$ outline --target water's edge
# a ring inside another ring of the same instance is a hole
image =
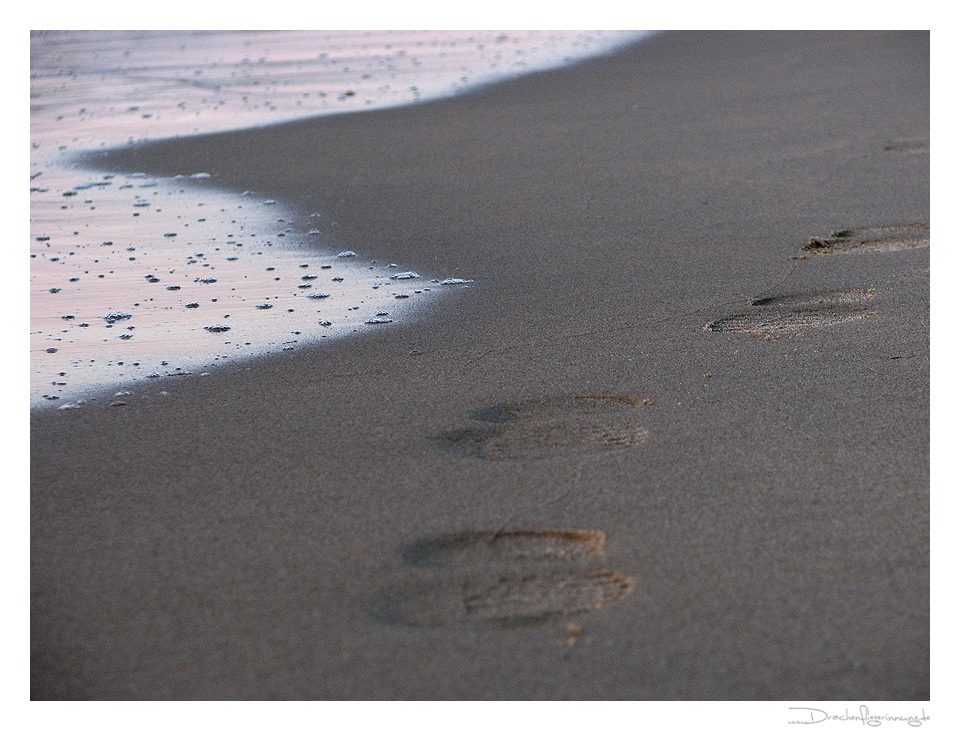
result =
[[[423,307],[443,293],[475,285],[468,273],[437,271],[408,263],[377,260],[382,252],[368,251],[348,233],[320,224],[325,214],[263,190],[246,190],[212,170],[183,170],[180,163],[165,162],[162,150],[172,144],[199,144],[214,136],[248,131],[268,135],[272,129],[292,124],[308,124],[409,106],[443,103],[453,97],[474,94],[519,77],[515,74],[471,82],[431,96],[423,94],[366,108],[303,115],[236,128],[73,151],[61,144],[57,160],[44,170],[50,183],[50,170],[69,171],[57,192],[67,197],[71,217],[56,230],[58,200],[32,206],[31,237],[47,246],[59,237],[57,256],[44,249],[35,254],[34,274],[48,272],[47,280],[33,287],[32,407],[72,408],[89,401],[123,397],[137,386],[163,389],[172,376],[208,374],[212,368],[241,359],[317,345],[331,339],[408,324],[424,314]],[[649,36],[648,32],[560,65],[564,68],[621,50]],[[174,214],[144,233],[143,214],[171,207]],[[90,265],[97,264],[63,281],[65,263]],[[98,233],[108,219],[116,233],[106,242]],[[66,244],[67,229],[86,216],[85,230],[76,230]],[[45,300],[57,304],[39,327]],[[128,218],[131,207],[138,207],[136,226]],[[557,65],[521,74],[550,73]],[[150,185],[151,199],[139,190]]]

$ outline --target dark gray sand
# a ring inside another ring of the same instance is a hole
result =
[[[929,247],[901,242],[884,227],[929,223],[928,33],[667,33],[613,56],[435,103],[154,144],[108,156],[105,167],[165,174],[205,169],[239,190],[249,189],[326,216],[325,223],[365,254],[428,274],[477,280],[411,324],[170,384],[168,397],[32,415],[32,696],[40,699],[380,699],[920,700],[929,698],[928,571]]]

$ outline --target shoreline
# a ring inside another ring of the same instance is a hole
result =
[[[307,340],[325,341],[346,331],[363,330],[386,309],[396,322],[431,286],[392,295],[394,271],[371,272],[367,261],[346,277],[315,257],[300,263],[329,270],[302,277],[279,271],[288,252],[300,250],[297,239],[321,234],[311,224],[318,211],[303,219],[270,199],[217,191],[209,173],[193,170],[159,179],[138,171],[124,176],[82,166],[83,160],[113,146],[241,128],[254,128],[331,113],[400,106],[424,98],[444,98],[512,72],[550,67],[593,50],[599,55],[641,34],[622,32],[332,32],[126,32],[31,33],[31,311],[32,407],[77,408],[118,389],[156,394],[161,377],[205,370],[222,361],[297,347]],[[102,315],[108,310],[132,314],[125,333],[103,328]],[[330,231],[319,253],[334,255],[338,232]],[[306,303],[313,280],[331,290]],[[359,315],[376,294],[386,295],[371,312]],[[111,98],[141,100],[134,106],[109,104]],[[67,88],[58,82],[67,72],[74,80]],[[226,334],[216,338],[204,331],[213,326]],[[203,267],[203,278],[190,276]]]
[[[477,280],[474,288],[437,304],[413,325],[181,381],[168,399],[71,413],[32,414],[34,697],[71,698],[782,700],[800,698],[918,700],[929,698],[928,575],[929,268],[926,247],[797,257],[808,240],[840,229],[929,222],[927,33],[742,33],[662,33],[622,52],[431,103],[160,142],[109,153],[111,166],[171,175],[189,164],[308,212],[405,266]],[[602,548],[581,557],[577,542],[560,543],[563,565],[496,564],[480,550],[456,555],[455,570],[410,561],[406,546],[451,533],[469,547],[486,531],[523,535],[522,556],[573,528],[604,536]],[[457,604],[460,588],[492,582],[510,599],[483,588],[489,623],[405,603],[410,592]],[[513,601],[543,609],[534,622],[512,623]],[[760,334],[705,326],[745,320]],[[519,573],[532,576],[521,592],[511,578]]]

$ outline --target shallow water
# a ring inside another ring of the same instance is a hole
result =
[[[36,32],[31,39],[31,405],[65,408],[111,400],[116,389],[161,392],[175,375],[207,372],[217,364],[411,322],[430,300],[473,284],[469,271],[420,272],[417,277],[397,277],[411,269],[402,262],[381,261],[346,232],[331,235],[320,211],[294,211],[258,196],[223,192],[204,170],[185,170],[173,178],[95,174],[77,165],[81,153],[151,139],[269,124],[305,116],[388,107],[456,93],[486,83],[608,51],[642,36],[631,32],[374,31],[334,32]]]

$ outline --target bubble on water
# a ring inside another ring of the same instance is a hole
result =
[[[420,276],[417,272],[413,271],[408,271],[395,274],[390,276],[390,279],[397,280],[406,280],[420,278]]]
[[[393,322],[393,320],[385,316],[380,315],[373,317],[369,318],[364,322],[367,324],[384,324]]]
[[[230,326],[218,323],[213,325],[206,326],[203,328],[209,332],[217,333],[229,331],[231,328]]]
[[[439,282],[440,285],[450,285],[471,283],[475,280],[470,280],[458,278],[448,278]]]
[[[110,324],[132,318],[131,314],[120,311],[110,311],[103,316],[103,319]]]
[[[325,292],[314,292],[316,293],[311,293],[306,296],[310,299],[321,299],[325,298],[330,297],[330,294]]]
[[[343,251],[337,254],[337,258],[346,258],[353,257],[357,256],[355,252],[347,250],[349,251]]]

